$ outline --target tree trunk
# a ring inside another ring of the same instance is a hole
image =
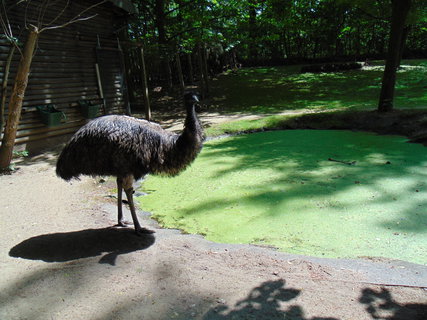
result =
[[[0,148],[0,169],[5,169],[10,165],[12,158],[16,135],[21,114],[22,106],[24,97],[28,82],[29,73],[35,47],[39,34],[37,27],[30,30],[21,59],[19,63],[8,107],[9,111],[8,118],[6,125],[1,147]]]
[[[257,60],[257,53],[256,40],[257,26],[256,13],[257,1],[255,0],[251,0],[248,2],[249,8],[249,59],[253,61]]]
[[[204,77],[203,57],[202,56],[202,46],[199,44],[197,48],[198,69],[199,75],[199,83],[201,94],[202,99],[204,99],[206,96],[206,91]]]
[[[396,78],[396,71],[399,64],[400,53],[403,31],[410,7],[411,3],[411,0],[392,0],[392,12],[390,34],[386,64],[383,76],[382,85],[378,107],[378,111],[383,112],[387,112],[393,110],[393,102]]]
[[[132,61],[136,52],[136,51],[131,49],[133,48],[129,46],[124,46],[123,51],[123,57],[125,69],[125,74],[128,92],[129,103],[132,105],[136,102],[136,92],[135,83],[132,79]],[[124,43],[129,43],[130,41],[128,30],[124,27],[119,33],[119,39]]]
[[[158,42],[161,46],[167,43],[166,37],[165,22],[166,18],[165,11],[165,7],[164,0],[156,0],[155,5],[155,11],[156,19],[155,19],[157,31],[158,31]]]
[[[172,90],[173,86],[172,68],[171,67],[168,53],[165,58],[165,65],[167,81],[167,87],[169,91]]]
[[[203,69],[203,70],[205,85],[205,87],[206,97],[209,93],[209,81],[208,62],[208,52],[205,45],[203,45],[202,48]]]
[[[403,55],[404,50],[405,48],[405,44],[411,28],[411,25],[407,25],[409,26],[405,26],[403,30],[402,37],[399,48],[399,56],[397,68],[401,67],[400,66]]]
[[[357,58],[355,59],[360,59],[361,53],[361,40],[362,38],[360,33],[360,31],[361,33],[359,25],[356,29],[356,37],[355,42],[354,44]]]
[[[194,79],[194,75],[192,61],[192,57],[191,53],[187,53],[188,72],[188,76],[189,78],[188,82],[191,84],[193,84]]]
[[[12,43],[11,46],[6,62],[2,84],[2,88],[1,97],[2,95],[0,106],[0,136],[3,131],[4,125],[4,119],[5,107],[7,96],[7,87],[10,68],[12,60],[15,50],[15,44]]]

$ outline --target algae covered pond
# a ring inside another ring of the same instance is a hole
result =
[[[407,143],[403,136],[379,136],[374,134],[346,131],[290,130],[267,132],[229,137],[206,142],[203,150],[191,167],[176,178],[149,176],[142,186],[147,195],[138,198],[143,210],[151,212],[162,226],[204,235],[209,240],[225,243],[246,243],[276,247],[285,252],[326,257],[341,257],[351,258],[369,256],[399,259],[427,265],[427,149],[421,145]]]

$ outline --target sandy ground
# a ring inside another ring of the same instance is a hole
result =
[[[265,248],[243,245],[214,244],[196,235],[185,235],[176,230],[160,229],[147,213],[140,212],[142,224],[156,231],[153,235],[138,237],[129,229],[110,228],[116,221],[116,209],[114,195],[114,180],[109,179],[101,184],[98,179],[86,178],[68,184],[55,176],[54,167],[57,153],[53,152],[26,160],[15,174],[0,176],[1,247],[0,252],[0,319],[160,319],[409,319],[427,319],[427,267],[403,262],[377,259],[351,260],[324,259],[292,255]]]

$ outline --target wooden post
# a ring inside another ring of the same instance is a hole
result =
[[[102,100],[103,108],[102,106],[104,115],[107,114],[107,101],[106,101],[103,89],[102,82],[101,72],[99,64],[100,59],[100,55],[101,45],[99,36],[97,33],[97,44],[95,49],[96,61],[95,66],[99,95]]]
[[[6,169],[10,165],[12,158],[16,135],[21,114],[23,101],[28,82],[29,73],[35,48],[39,35],[39,30],[34,26],[30,31],[25,44],[21,59],[19,63],[9,103],[8,119],[5,128],[2,144],[0,148],[0,169]]]
[[[104,97],[104,94],[102,84],[101,76],[100,72],[99,65],[98,63],[95,63],[95,66],[97,81],[99,93],[99,95],[103,102],[103,110],[104,116],[106,113],[106,101]]]
[[[151,110],[149,96],[148,83],[146,69],[143,46],[142,48],[142,45],[140,51],[141,65],[141,69],[142,73],[141,74],[141,78],[143,86],[143,96],[145,108],[145,112],[146,120],[150,121],[151,119]]]
[[[179,50],[176,54],[177,74],[178,72],[179,83],[181,91],[184,92],[185,88],[185,84],[183,75],[182,71],[182,67],[181,64]]]

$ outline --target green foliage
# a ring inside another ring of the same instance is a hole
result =
[[[202,42],[215,46],[221,45],[224,50],[237,49],[240,59],[255,59],[259,61],[278,61],[285,58],[319,58],[343,56],[359,56],[384,54],[386,47],[389,30],[390,8],[390,0],[371,1],[367,0],[342,0],[338,1],[326,0],[297,1],[283,0],[247,0],[243,1],[231,0],[158,0],[138,1],[134,0],[140,11],[138,18],[131,24],[130,29],[132,37],[149,45],[157,44],[159,40],[158,17],[156,4],[160,2],[164,4],[162,17],[164,21],[167,44],[172,47],[180,47],[184,50],[191,50],[197,43]],[[412,26],[408,36],[407,45],[410,52],[426,52],[427,26],[426,1],[413,0],[409,22]]]
[[[30,153],[26,150],[23,150],[19,151],[13,151],[13,156],[14,158],[27,157],[29,154]]]

